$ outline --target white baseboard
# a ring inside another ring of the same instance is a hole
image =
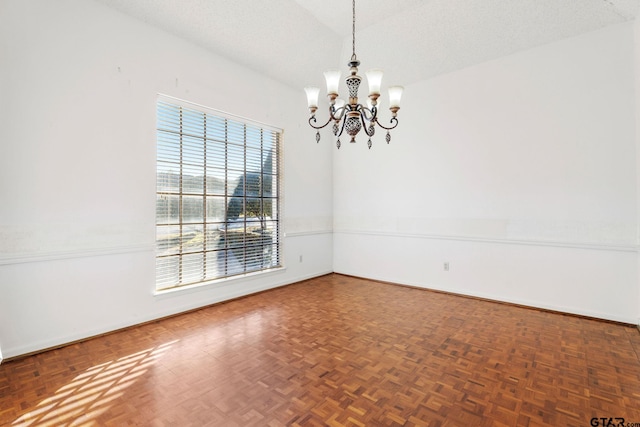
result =
[[[50,349],[62,347],[72,343],[91,339],[98,336],[176,315],[201,308],[272,289],[293,284],[299,282],[332,273],[332,271],[322,271],[286,279],[283,282],[264,286],[258,283],[256,286],[242,288],[242,292],[232,292],[220,294],[206,300],[203,300],[196,304],[192,304],[176,307],[172,310],[168,311],[155,313],[152,315],[129,320],[116,322],[97,328],[90,329],[82,332],[61,336],[53,337],[27,345],[4,349],[4,355],[5,359],[11,359],[30,354],[46,351]],[[238,289],[233,287],[229,287],[229,289]],[[3,356],[0,352],[0,360]]]
[[[622,323],[629,325],[635,324],[637,320],[631,317],[611,315],[611,314],[576,308],[543,303],[538,301],[533,301],[517,298],[506,298],[502,296],[488,293],[470,291],[459,289],[455,290],[434,284],[413,283],[395,280],[391,278],[379,277],[367,277],[352,273],[336,271],[335,273],[349,275],[355,277],[360,277],[364,279],[380,281],[388,283],[407,286],[456,295],[483,299],[500,303],[514,304],[519,306],[556,312]],[[640,325],[637,326],[640,330]]]

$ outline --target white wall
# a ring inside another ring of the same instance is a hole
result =
[[[636,19],[634,24],[635,38],[635,90],[636,106],[635,110],[636,114],[636,169],[638,213],[640,216],[640,19]],[[640,252],[638,255],[638,277],[637,281],[638,285],[638,317],[636,323],[640,329]],[[640,225],[640,217],[638,221]]]
[[[331,182],[331,148],[316,145],[313,133],[305,125],[304,94],[94,2],[83,0],[3,0],[0,4],[0,210],[0,344],[5,357],[11,357],[227,299],[332,271],[332,195]],[[248,278],[154,297],[155,191],[155,101],[159,92],[284,128],[284,215],[283,263],[286,269],[256,278]],[[285,104],[300,105],[300,109],[282,109]]]
[[[637,323],[639,312],[638,262],[637,255],[638,197],[635,120],[633,23],[627,23],[547,45],[407,86],[399,125],[387,147],[381,134],[376,136],[373,149],[367,153],[365,139],[334,156],[334,271],[355,275],[628,322]],[[443,262],[450,262],[450,271],[444,271]]]

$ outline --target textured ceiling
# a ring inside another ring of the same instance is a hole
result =
[[[359,0],[356,5],[356,51],[361,62],[361,74],[371,67],[385,70],[384,83],[404,85],[547,43],[634,19],[640,10],[640,0]],[[346,65],[351,53],[352,4],[348,0],[96,0],[104,4],[190,41],[296,88],[311,84],[323,87],[322,70],[339,67],[346,74]]]

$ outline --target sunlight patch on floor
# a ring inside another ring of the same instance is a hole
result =
[[[129,387],[135,383],[138,378],[145,374],[148,370],[177,340],[111,361],[94,366],[80,374],[67,384],[59,388],[56,392],[39,403],[37,407],[21,416],[13,422],[12,426],[26,427],[31,426],[41,426],[80,425],[92,422],[110,408],[110,403],[122,396]]]

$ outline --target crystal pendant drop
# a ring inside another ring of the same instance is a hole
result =
[[[370,138],[369,137],[367,144],[369,149],[371,149],[372,145],[372,142]]]
[[[339,139],[337,139],[336,145],[339,150],[341,146],[341,143]]]
[[[391,139],[391,137],[389,132],[387,132],[385,139],[387,143],[389,143]]]
[[[333,131],[334,135],[337,135],[339,130],[339,127],[337,123],[334,123],[333,126]]]
[[[316,142],[319,143],[320,139],[320,135],[319,131],[317,131],[316,136]]]

